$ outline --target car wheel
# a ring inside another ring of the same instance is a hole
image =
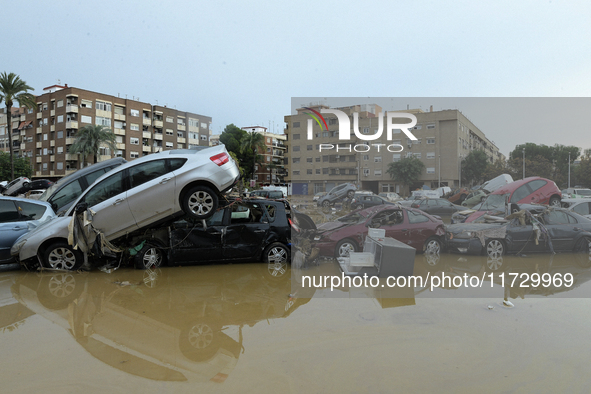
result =
[[[217,352],[219,348],[218,342],[220,333],[220,329],[205,322],[197,322],[182,330],[179,339],[179,345],[182,353],[188,358],[193,361],[205,361],[213,357]]]
[[[347,193],[347,197],[350,199],[352,199],[354,196],[354,191],[350,191]]]
[[[75,274],[66,272],[64,273],[54,273],[51,275],[42,276],[38,290],[39,297],[38,298],[40,303],[45,307],[52,310],[64,309],[81,294],[83,287],[84,286],[77,282]]]
[[[59,242],[61,243],[56,243],[47,248],[44,254],[44,264],[47,268],[67,270],[76,270],[83,264],[83,257],[81,251],[75,251],[72,247],[65,243]]]
[[[575,247],[575,253],[577,253],[577,262],[581,267],[586,268],[591,267],[591,238],[587,237],[583,237],[582,239],[578,241]]]
[[[335,256],[336,258],[343,257],[348,257],[351,252],[356,252],[360,249],[359,248],[355,242],[355,241],[352,240],[347,238],[338,242],[335,252]]]
[[[487,257],[487,267],[492,271],[498,271],[503,265],[503,257],[499,257],[495,258],[491,257]]]
[[[215,212],[218,206],[218,196],[209,187],[200,185],[192,188],[185,194],[182,202],[184,212],[188,215],[197,220],[206,219],[212,216]]]
[[[438,254],[441,252],[442,246],[441,241],[434,237],[432,237],[426,240],[424,247],[424,253],[429,254]]]
[[[151,269],[153,270],[162,267],[165,260],[163,251],[159,248],[155,246],[146,244],[136,255],[134,264],[136,269]]]
[[[267,273],[273,278],[278,278],[282,277],[287,273],[288,265],[290,261],[289,255],[290,255],[288,247],[282,243],[276,242],[267,247],[264,252],[263,256],[264,262],[266,265]]]
[[[488,241],[487,240],[486,246],[486,250],[485,248],[488,257],[495,259],[502,257],[505,253],[505,247],[504,243],[500,240],[496,239],[492,239]]]
[[[322,202],[322,207],[325,208],[329,208],[330,206],[330,202],[327,200],[326,200]]]
[[[552,196],[550,199],[549,204],[550,206],[555,207],[561,207],[561,201],[559,197],[557,196]]]

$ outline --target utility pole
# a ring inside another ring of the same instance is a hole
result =
[[[523,175],[522,179],[525,179],[525,149],[524,147],[522,151],[523,153]]]

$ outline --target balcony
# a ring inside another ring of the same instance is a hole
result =
[[[42,148],[42,142],[40,141],[38,142],[36,142],[36,148]]]
[[[26,136],[26,130],[21,130],[20,132],[20,136]]]
[[[66,122],[66,129],[78,129],[78,122],[73,120],[71,120]]]
[[[27,147],[26,146],[25,143],[21,143],[20,145],[20,149],[23,150]]]
[[[40,163],[42,162],[42,158],[41,156],[37,156],[36,159],[36,163]]]
[[[78,113],[78,105],[74,104],[67,104],[66,107],[66,112],[69,113]]]
[[[55,147],[55,140],[50,140],[50,145],[51,147]]]
[[[125,143],[117,143],[116,146],[117,149],[120,150],[125,150]]]
[[[115,113],[114,115],[114,119],[117,120],[124,121],[126,120],[126,116],[123,114],[119,114]]]
[[[163,128],[163,121],[161,120],[154,120],[153,122],[153,126],[157,128]]]
[[[51,163],[52,162],[55,162],[55,155],[50,155],[49,159]]]
[[[37,127],[36,130],[36,134],[41,134],[42,132],[42,127]]]
[[[73,173],[77,170],[75,169],[67,169],[65,173],[65,175],[68,175]],[[37,176],[41,176],[41,173],[39,172],[37,172]]]
[[[152,150],[150,146],[144,146],[146,145],[142,146],[142,151],[145,152],[151,153],[152,151]]]
[[[76,138],[74,137],[67,137],[66,140],[66,145],[70,145],[74,143],[76,140]]]
[[[178,137],[177,139],[177,143],[186,143],[186,139],[183,137]]]
[[[42,112],[37,112],[36,117],[36,119],[42,119]]]
[[[149,126],[151,125],[151,121],[150,118],[144,117],[142,123],[144,125]],[[162,122],[160,122],[160,126],[156,126],[158,127],[162,127]],[[156,124],[157,122],[155,119],[154,123]]]
[[[21,121],[26,121],[26,116],[27,115],[24,114],[20,115],[20,121],[23,122]]]
[[[50,116],[55,117],[55,110],[51,110],[50,112]]]
[[[126,134],[125,130],[120,128],[115,128],[114,130],[114,134],[118,135],[125,136]]]
[[[78,154],[74,154],[66,153],[65,158],[65,160],[72,161],[77,161],[78,159]]]
[[[154,139],[156,140],[160,140],[160,142],[163,138],[163,135],[160,133],[155,133],[154,135]]]
[[[55,125],[51,125],[50,128],[50,132],[55,132]]]
[[[148,139],[152,138],[152,136],[151,132],[142,132],[142,138],[146,138]]]

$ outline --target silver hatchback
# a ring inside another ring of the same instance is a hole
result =
[[[103,235],[106,240],[111,241],[165,219],[183,214],[194,220],[206,219],[213,215],[217,209],[220,194],[231,188],[239,178],[239,170],[223,145],[198,149],[166,151],[146,156],[120,166],[97,179],[76,201],[64,216],[55,218],[17,240],[11,250],[12,255],[18,255],[21,263],[39,256],[43,265],[50,268],[67,269],[77,269],[82,263],[82,255],[68,243],[68,237],[73,238],[68,227],[76,212],[88,210],[91,214],[92,227]]]

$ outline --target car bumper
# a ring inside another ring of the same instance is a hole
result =
[[[465,239],[454,239],[446,239],[447,251],[454,253],[471,254],[476,255],[481,254],[483,248],[481,243],[479,239],[475,238]]]

